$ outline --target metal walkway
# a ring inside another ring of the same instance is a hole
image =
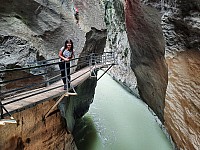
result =
[[[0,76],[13,76],[19,72],[26,72],[27,74],[26,76],[7,80],[0,82],[1,89],[0,94],[0,124],[4,125],[6,122],[11,123],[16,123],[13,120],[12,114],[34,106],[39,103],[61,96],[59,100],[57,101],[56,106],[64,96],[75,95],[77,94],[74,88],[83,82],[90,77],[95,77],[97,78],[96,74],[96,70],[102,68],[108,68],[103,71],[107,72],[115,63],[115,59],[114,53],[111,52],[107,53],[98,54],[94,54],[85,55],[81,57],[71,60],[71,80],[70,82],[71,88],[63,91],[63,82],[61,81],[62,77],[60,75],[60,71],[62,71],[58,69],[58,58],[49,60],[34,62],[29,62],[26,67],[9,69],[4,70],[0,70]],[[10,121],[3,118],[10,115]],[[51,110],[49,110],[46,115],[47,116]],[[72,71],[76,69],[78,71]],[[103,76],[100,76],[98,80]],[[31,82],[27,82],[28,79]],[[73,92],[69,92],[70,89]],[[55,107],[53,105],[52,109]]]

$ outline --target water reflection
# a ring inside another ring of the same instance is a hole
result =
[[[75,139],[76,144],[79,150],[94,150],[96,149],[103,150],[103,146],[102,146],[100,138],[97,133],[99,133],[98,132],[92,118],[91,117],[87,115],[77,121],[75,126],[76,132],[73,133],[73,135]]]

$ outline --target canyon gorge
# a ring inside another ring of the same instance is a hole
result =
[[[23,0],[19,1],[9,0],[0,0],[0,70],[25,66],[31,61],[36,61],[45,60],[58,57],[58,52],[64,43],[65,39],[69,38],[74,41],[75,57],[80,57],[84,53],[89,53],[114,52],[117,63],[108,73],[115,80],[134,95],[142,99],[157,116],[160,121],[160,126],[165,129],[171,139],[175,144],[176,149],[185,150],[198,150],[200,146],[200,59],[200,0],[128,0],[94,0],[90,1],[82,0]],[[52,123],[59,122],[57,126],[59,130],[55,130],[51,132],[63,132],[63,136],[59,138],[58,133],[54,133],[58,139],[50,142],[68,141],[67,147],[63,144],[57,146],[61,149],[69,149],[69,143],[72,142],[71,149],[76,149],[71,139],[71,135],[61,129],[64,125],[58,121],[59,117]],[[75,8],[78,8],[79,14],[79,21],[78,24],[74,16]],[[0,81],[8,80],[11,76],[5,74],[1,74]],[[80,117],[84,115],[91,103],[91,98],[88,103]],[[90,90],[94,92],[95,86],[93,83]],[[27,149],[30,149],[28,142],[24,142]],[[20,139],[21,143],[27,139]],[[73,124],[69,127],[72,131]],[[37,143],[41,146],[45,143]],[[3,91],[5,87],[0,87]],[[15,142],[19,141],[19,137]],[[21,74],[26,73],[22,71]]]

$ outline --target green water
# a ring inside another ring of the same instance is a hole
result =
[[[108,75],[106,74],[98,81],[95,93],[94,102],[91,104],[89,112],[81,119],[76,123],[74,135],[75,141],[79,150],[173,150],[172,146],[156,122],[153,116],[149,111],[143,102],[125,90]],[[103,72],[99,70],[99,74]]]

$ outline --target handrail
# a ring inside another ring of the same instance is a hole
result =
[[[54,58],[52,59],[39,61],[34,63],[32,62],[27,62],[27,64],[31,64],[31,66],[25,66],[27,67],[8,69],[0,70],[0,73],[4,73],[18,71],[25,70],[29,70],[30,74],[32,72],[38,73],[37,74],[18,78],[4,81],[0,82],[0,86],[6,84],[26,79],[33,78],[40,76],[44,76],[48,75],[48,70],[47,72],[48,67],[54,66],[59,64],[61,62],[56,62],[46,63],[53,60],[55,60],[59,61],[59,59],[58,58]],[[56,81],[68,77],[60,77],[60,73],[55,75],[55,76],[49,78],[51,79],[46,78],[41,82],[27,85],[14,89],[2,92],[1,90],[0,93],[0,97],[1,105],[4,106],[11,103],[21,100],[25,98],[39,94],[48,91],[58,88],[62,87],[64,85],[61,85],[43,90],[29,94],[25,96],[23,96],[19,98],[16,97],[16,99],[2,104],[3,100],[2,102],[1,100],[14,94],[19,94],[19,92],[23,92],[28,89],[37,87],[41,87],[41,85],[48,84],[46,83],[53,82],[52,83]],[[113,57],[113,52],[105,52],[103,53],[95,53],[83,54],[78,58],[71,59],[70,61],[79,60],[78,63],[79,64],[71,65],[70,68],[78,67],[76,68],[81,67],[94,65],[94,68],[96,64],[109,65],[109,64],[113,65],[115,60],[114,55]],[[75,80],[84,75],[84,74],[89,72],[90,70],[87,71],[81,74],[72,80],[71,79],[70,83]],[[63,70],[61,70],[54,70],[54,73],[59,72]],[[76,72],[71,72],[70,75],[74,74]],[[42,73],[40,72],[38,71],[42,71]],[[65,70],[64,68],[63,71]]]
[[[4,92],[0,93],[3,95],[8,94],[14,92],[21,91],[25,89],[30,89],[30,88],[39,86],[43,84],[47,84],[46,83],[55,81],[57,80],[47,80],[43,82],[40,82],[36,84],[35,83],[28,86],[24,86],[16,89]],[[13,81],[22,80],[26,78],[29,78],[27,77],[23,78],[13,80]],[[78,65],[73,65],[75,66],[71,66],[70,68],[77,66]],[[59,71],[64,71],[65,69],[61,70],[56,70]],[[60,77],[59,79],[66,78],[64,77]],[[43,73],[44,75],[48,73]],[[69,74],[71,75],[74,73]],[[10,79],[9,81],[11,81]],[[6,82],[8,82],[7,80]]]
[[[15,71],[27,70],[30,69],[43,67],[48,66],[55,65],[59,63],[60,62],[56,62],[56,63],[47,64],[34,66],[26,67],[20,68],[16,68],[10,69],[0,70],[0,73],[8,72]]]
[[[53,63],[48,63],[34,66],[30,66],[21,68],[17,68],[9,69],[0,70],[0,73],[9,72],[14,71],[18,71],[30,69],[43,67],[47,66],[51,66],[54,65],[59,64],[59,62],[55,62]],[[69,61],[72,61],[80,58],[74,58]]]
[[[59,63],[60,62],[55,62],[57,63],[47,63],[39,65],[26,67],[21,68],[17,68],[9,69],[0,70],[0,73],[13,71],[17,71],[30,69],[43,67],[48,66],[55,65]],[[52,59],[44,61],[45,60],[36,62],[35,63],[39,64],[39,62],[47,62],[53,60],[59,60],[59,58],[56,58]],[[82,56],[78,58],[74,58],[69,61],[72,61],[77,59],[84,58],[89,56],[91,55],[85,55],[87,56]],[[102,53],[92,53],[93,55],[97,55],[97,56],[99,55],[97,54],[102,55]],[[109,53],[114,53],[112,52],[104,52],[104,54]],[[30,63],[32,63],[31,61]]]
[[[27,96],[21,97],[18,99],[4,103],[2,104],[5,105],[18,101],[29,97],[32,96],[45,92],[55,89],[62,87],[64,85],[59,85],[61,86],[58,86],[45,90],[35,93],[32,94]],[[81,74],[72,80],[71,81],[71,82],[82,76],[86,73],[90,71],[86,71],[85,73]]]
[[[40,65],[29,67],[20,68],[8,69],[4,70],[0,70],[0,73],[12,71],[19,71],[23,70],[30,69],[40,68],[48,66],[55,65],[59,64],[59,62],[55,63],[52,63]],[[19,78],[5,81],[0,82],[0,84],[3,84],[16,81],[19,80],[27,79],[28,78],[35,77],[40,75],[44,75],[48,73],[40,73],[42,74],[38,74],[28,77]],[[34,72],[41,70],[45,70],[43,69],[37,69],[39,70],[34,70],[32,71],[36,71]],[[77,66],[79,65],[74,65],[69,68],[72,68]],[[75,60],[75,59],[71,59],[73,60],[69,60],[71,61]],[[85,62],[83,61],[82,61],[83,63]],[[77,59],[79,58],[75,58]],[[58,71],[60,71],[59,69]]]

